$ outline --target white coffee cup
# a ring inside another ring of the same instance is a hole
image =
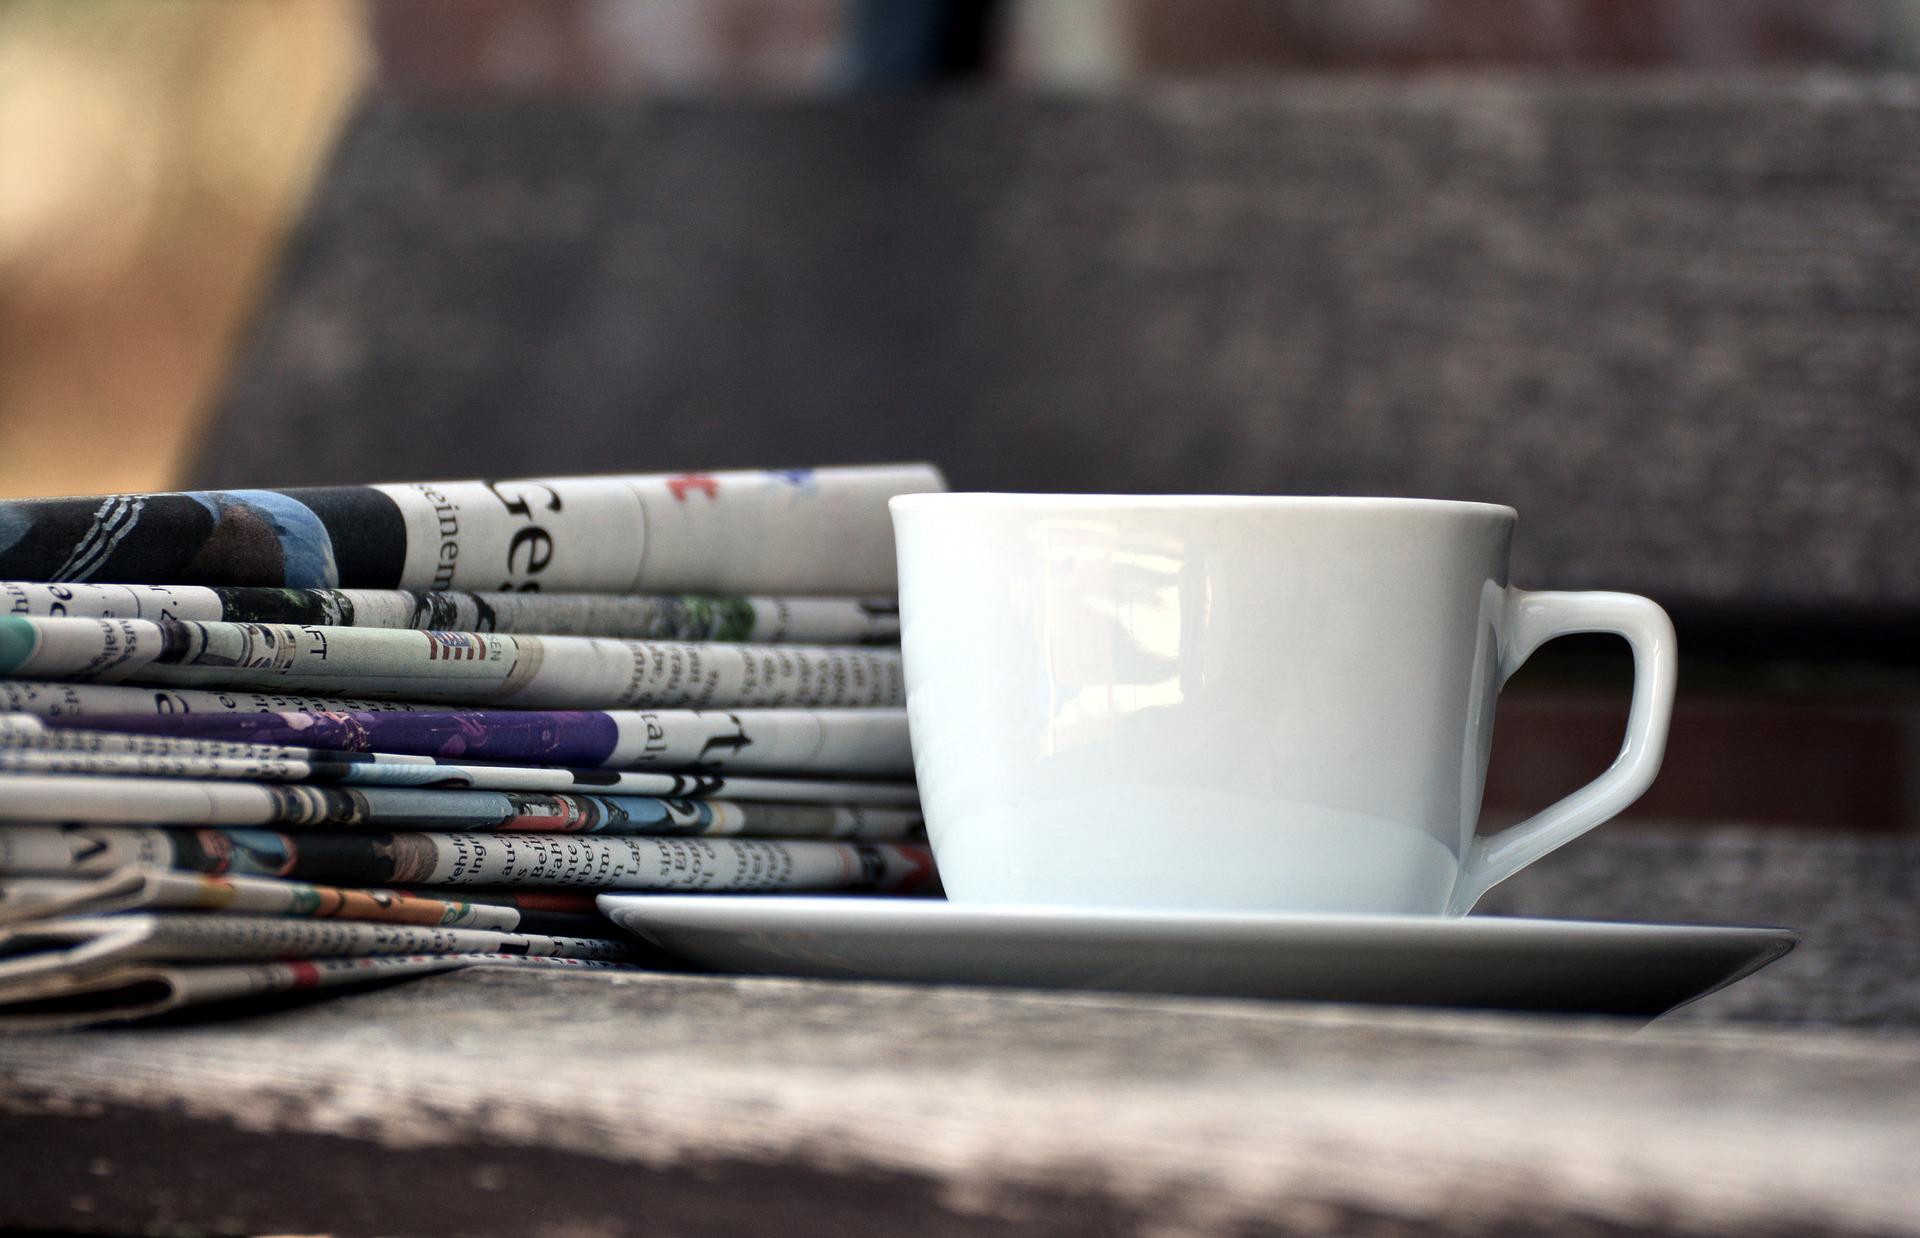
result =
[[[1403,499],[1260,497],[1148,497],[942,493],[894,497],[906,677],[915,765],[933,849],[949,896],[956,901],[1302,912],[1464,914],[1489,887],[1619,812],[1648,788],[1662,760],[1675,684],[1676,640],[1666,613],[1646,598],[1611,592],[1526,592],[1506,583],[1516,512],[1500,505]],[[1528,820],[1486,837],[1475,836],[1499,686],[1547,639],[1575,632],[1618,633],[1631,645],[1635,675],[1626,740],[1618,759],[1595,781]]]

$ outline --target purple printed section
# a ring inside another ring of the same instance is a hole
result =
[[[616,723],[606,713],[589,711],[466,711],[458,712],[366,713],[141,714],[91,715],[59,721],[72,728],[198,739],[296,746],[347,752],[370,752],[587,767],[601,766],[615,751],[618,735]]]

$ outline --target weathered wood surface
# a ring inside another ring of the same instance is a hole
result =
[[[1920,841],[1610,827],[1560,852],[1494,893],[1492,911],[1796,925],[1805,942],[1790,958],[1635,1035],[1607,1023],[916,987],[675,976],[625,978],[468,973],[272,1014],[168,1028],[0,1039],[0,1162],[16,1170],[0,1197],[0,1225],[112,1232],[534,1233],[555,1235],[764,1231],[971,1233],[1040,1225],[1062,1232],[1655,1233],[1920,1233],[1920,1180],[1910,1173],[1920,1081]],[[1754,1021],[1860,1025],[1880,1035],[1753,1026]]]
[[[370,106],[345,142],[208,439],[200,480],[235,485],[427,476],[933,457],[965,488],[1409,493],[1506,501],[1522,509],[1515,578],[1532,585],[1641,589],[1698,621],[1780,607],[1784,635],[1814,649],[1841,620],[1920,609],[1920,253],[1920,90],[1914,78],[1817,77],[1752,80],[1343,79],[1178,88],[1076,100],[997,94],[781,102]]]
[[[533,1234],[962,1233],[1727,1234],[1920,1233],[1920,1180],[1912,1172],[1913,1135],[1920,1127],[1920,1042],[1831,1034],[1677,1027],[1629,1035],[1606,1024],[796,981],[669,976],[629,978],[472,972],[222,1025],[0,1040],[0,1137],[9,1171],[0,1224],[117,1233]]]

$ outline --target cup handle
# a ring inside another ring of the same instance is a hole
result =
[[[1641,596],[1610,592],[1532,592],[1507,589],[1508,635],[1501,656],[1502,685],[1543,643],[1563,635],[1593,632],[1617,634],[1631,647],[1634,666],[1632,698],[1624,743],[1613,763],[1597,779],[1526,820],[1497,833],[1473,839],[1449,907],[1450,914],[1464,914],[1495,884],[1624,810],[1647,790],[1660,769],[1667,739],[1677,674],[1677,644],[1671,620],[1657,604]]]

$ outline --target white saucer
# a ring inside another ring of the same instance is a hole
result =
[[[1466,918],[1128,911],[1055,907],[959,905],[933,899],[601,894],[598,906],[620,925],[686,961],[727,972],[813,977],[1625,1015],[1650,1018],[1740,979],[1791,951],[1797,936],[1782,928],[1648,924],[1471,916]]]

